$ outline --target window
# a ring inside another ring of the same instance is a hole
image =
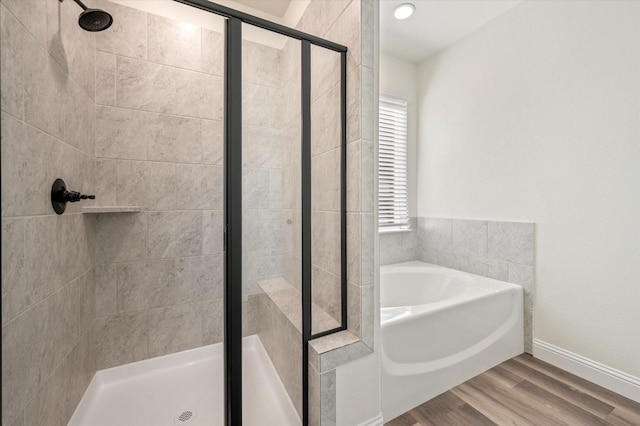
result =
[[[381,97],[379,104],[379,219],[379,227],[380,231],[409,229],[407,177],[407,101]]]

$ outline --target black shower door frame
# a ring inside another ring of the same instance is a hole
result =
[[[302,356],[303,426],[307,426],[309,421],[308,344],[310,340],[338,332],[347,329],[347,287],[346,144],[347,115],[346,110],[347,51],[345,46],[205,0],[173,0],[178,2],[216,14],[226,18],[225,40],[224,107],[224,264],[224,354],[225,422],[226,426],[237,426],[242,424],[242,170],[242,73],[236,71],[242,69],[242,23],[247,24],[284,35],[301,41],[301,187],[302,237]],[[311,45],[316,45],[340,53],[341,82],[340,95],[341,146],[340,165],[341,272],[341,326],[312,335],[312,316],[311,187]]]

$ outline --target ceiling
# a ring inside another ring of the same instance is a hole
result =
[[[283,18],[292,0],[233,0],[236,2],[252,8],[266,13],[280,18]]]
[[[421,62],[430,56],[454,43],[497,17],[521,2],[523,0],[380,0],[380,44],[381,52],[416,63]],[[393,11],[396,6],[408,2],[414,3],[416,10],[412,16],[404,20],[398,20],[394,18]]]

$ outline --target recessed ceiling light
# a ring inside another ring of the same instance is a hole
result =
[[[399,20],[403,20],[408,18],[412,15],[415,10],[415,6],[413,4],[409,3],[405,3],[398,6],[394,9],[394,14],[395,18]]]

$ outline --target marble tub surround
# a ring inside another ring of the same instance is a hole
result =
[[[534,237],[535,227],[534,223],[432,218],[419,217],[418,222],[418,259],[423,261],[464,271],[491,278],[514,283],[524,287],[525,299],[524,309],[525,321],[525,351],[531,354],[534,280]]]
[[[417,217],[410,217],[410,227],[408,230],[390,231],[384,231],[379,233],[380,249],[380,266],[417,260],[418,256],[417,251]]]
[[[4,1],[0,4],[1,160],[2,219],[2,425],[65,425],[96,370],[93,331],[95,316],[94,244],[95,234],[93,222],[82,215],[82,207],[95,204],[92,200],[70,204],[63,216],[56,215],[50,206],[50,186],[56,178],[64,178],[70,188],[85,193],[95,193],[94,131],[94,57],[95,35],[81,30],[77,24],[78,10],[73,2]]]
[[[532,349],[532,330],[534,279],[534,223],[418,217],[412,220],[412,232],[380,233],[380,265],[418,260],[520,285],[524,288],[525,297],[524,306],[525,350],[530,354]]]

